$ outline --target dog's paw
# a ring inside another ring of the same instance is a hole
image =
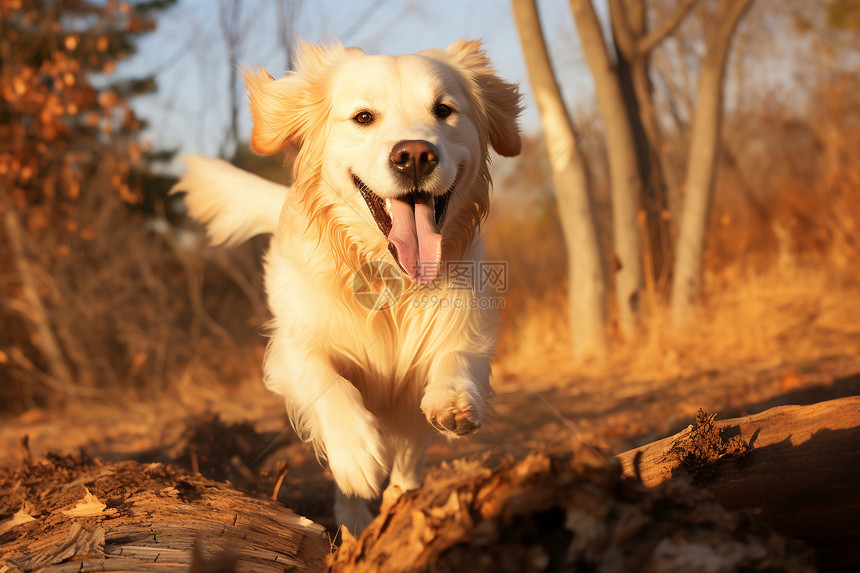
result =
[[[450,391],[440,393],[427,391],[421,404],[421,409],[429,423],[442,434],[450,438],[457,438],[469,435],[481,427],[481,413],[479,408],[467,394]]]
[[[377,497],[389,472],[389,464],[380,431],[373,416],[367,412],[367,418],[349,423],[343,421],[327,431],[325,437],[326,455],[335,481],[342,492],[348,496],[370,499]]]

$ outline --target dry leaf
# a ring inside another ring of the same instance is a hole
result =
[[[72,509],[62,511],[63,514],[72,517],[84,517],[98,515],[106,508],[106,504],[102,503],[92,494],[85,488],[86,494],[83,499],[79,500]]]
[[[0,535],[1,535],[18,525],[36,520],[25,510],[25,507],[23,507],[11,517],[0,522]]]

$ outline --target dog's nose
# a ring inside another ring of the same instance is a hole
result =
[[[406,140],[398,143],[394,146],[390,155],[390,161],[394,170],[411,180],[417,188],[419,182],[433,171],[439,162],[437,149],[431,143],[421,140]]]

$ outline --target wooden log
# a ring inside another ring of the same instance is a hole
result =
[[[477,463],[458,462],[431,472],[420,489],[406,493],[383,504],[380,514],[357,539],[345,533],[341,547],[328,558],[329,570],[346,572],[457,571],[483,572],[596,571],[619,572],[774,571],[811,572],[811,552],[801,544],[783,539],[748,512],[728,513],[710,495],[678,479],[649,490],[633,480],[621,478],[621,468],[584,449],[571,454],[532,454],[519,462],[509,461],[492,471]]]
[[[11,573],[37,570],[52,573],[71,571],[189,571],[200,573],[220,571],[272,571],[320,571],[331,546],[324,528],[272,501],[253,498],[222,484],[165,465],[128,462],[106,464],[81,456],[65,456],[0,471],[0,571]]]
[[[815,548],[821,570],[858,570],[860,566],[860,407],[860,395],[804,406],[785,406],[773,408],[755,415],[714,422],[714,427],[725,445],[731,439],[749,444],[749,451],[731,459],[694,460],[693,466],[706,469],[710,476],[703,476],[695,467],[691,476],[713,494],[728,508],[756,508],[763,521],[784,535],[803,540]],[[691,465],[684,461],[699,429],[691,426],[678,434],[618,455],[625,475],[639,475],[645,486],[657,486],[674,476],[690,475]]]

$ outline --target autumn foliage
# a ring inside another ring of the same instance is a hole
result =
[[[130,207],[143,199],[138,172],[146,167],[149,151],[140,134],[145,125],[129,104],[135,96],[155,90],[153,78],[124,78],[115,71],[120,62],[134,53],[136,38],[154,28],[156,12],[172,4],[172,0],[155,2],[2,0],[0,9],[0,149],[0,270],[4,276],[5,303],[0,306],[0,365],[3,381],[0,397],[7,408],[48,404],[103,386],[114,386],[152,374],[159,366],[152,348],[159,347],[164,369],[167,326],[184,308],[171,314],[150,304],[152,299],[166,301],[164,280],[184,281],[175,257],[159,258],[166,245],[155,242],[144,248],[149,239],[140,216]],[[148,300],[145,306],[129,304],[139,296]]]
[[[104,4],[76,1],[48,2],[33,0],[2,0],[2,75],[0,79],[0,174],[4,188],[11,190],[15,207],[22,211],[27,207],[27,228],[36,232],[51,223],[54,217],[68,217],[84,186],[95,176],[102,177],[123,200],[134,203],[139,197],[127,184],[131,166],[140,160],[143,151],[137,137],[143,125],[129,105],[129,98],[153,86],[152,81],[111,82],[111,74],[119,61],[133,53],[132,37],[154,26],[146,11],[115,0]]]

